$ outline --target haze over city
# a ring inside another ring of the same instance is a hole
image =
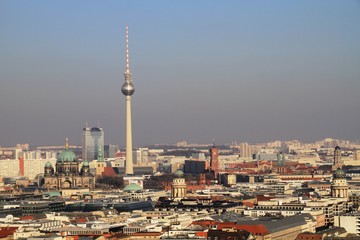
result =
[[[130,66],[136,90],[132,98],[133,140],[135,145],[162,143],[174,143],[181,140],[202,143],[210,143],[214,137],[218,143],[225,143],[233,140],[255,142],[290,139],[309,141],[330,137],[353,140],[359,139],[360,69],[360,28],[360,1],[176,1],[0,1],[0,111],[0,146],[29,142],[33,145],[62,144],[67,136],[72,144],[81,144],[81,134],[87,120],[90,126],[99,124],[104,129],[106,143],[125,145],[125,98],[121,92],[125,67],[125,26],[129,25]]]

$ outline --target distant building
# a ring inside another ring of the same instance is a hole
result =
[[[172,198],[181,198],[185,197],[186,193],[186,184],[183,171],[179,170],[178,169],[175,173],[175,177],[171,185],[172,186],[171,193]]]
[[[256,160],[277,160],[278,157],[276,153],[266,153],[261,152],[253,154],[253,159]]]
[[[239,147],[240,153],[240,157],[249,158],[247,157],[252,157],[252,150],[251,146],[249,146],[247,142],[243,143],[240,143]]]
[[[355,161],[359,161],[360,159],[360,150],[354,150],[354,159]]]
[[[219,171],[219,160],[218,162],[219,149],[214,146],[216,145],[213,145],[210,149],[210,170],[214,172],[216,178]]]
[[[205,154],[202,152],[195,152],[194,154],[193,152],[191,158],[194,159],[205,160]]]
[[[104,148],[104,158],[115,158],[116,152],[116,145],[105,145]]]
[[[83,142],[82,155],[83,161],[92,161],[96,159],[98,159],[98,150],[100,146],[103,153],[104,151],[104,132],[102,128],[97,127],[89,128],[87,127],[83,129]]]
[[[149,161],[148,156],[149,158],[149,149],[147,148],[138,148],[135,152],[135,156],[134,158],[136,165],[146,165]]]
[[[225,174],[221,175],[221,182],[224,184],[222,185],[228,186],[232,186],[236,185],[237,176],[234,174]]]
[[[186,147],[188,145],[187,141],[179,141],[181,142],[177,142],[176,145],[178,147]]]
[[[337,170],[339,168],[341,169],[343,167],[344,163],[342,159],[341,152],[341,150],[339,146],[336,146],[334,152],[334,160],[332,168],[332,170]]]
[[[345,173],[340,168],[336,170],[333,175],[333,182],[331,185],[331,195],[332,197],[341,198],[348,198],[348,190],[349,186],[348,185],[345,177]]]
[[[205,169],[206,163],[205,161],[195,160],[185,160],[184,171],[185,174],[190,174],[188,173],[195,174],[201,174],[205,173]]]

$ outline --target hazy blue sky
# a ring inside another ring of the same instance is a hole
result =
[[[130,42],[130,65],[136,90],[132,100],[134,144],[173,143],[182,140],[201,143],[210,143],[214,137],[217,143],[236,141],[260,142],[281,139],[295,139],[310,141],[327,137],[346,139],[360,139],[360,1],[219,1],[200,0],[162,1],[94,1],[0,0],[0,145],[12,145],[16,143],[30,143],[34,145],[62,144],[67,136],[72,144],[81,144],[81,135],[86,119],[92,127],[99,121],[105,132],[105,143],[125,145],[125,98],[121,93],[125,63],[125,25],[129,24]]]

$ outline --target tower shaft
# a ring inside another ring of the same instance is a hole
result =
[[[134,174],[133,169],[133,156],[132,137],[132,128],[131,109],[131,96],[126,96],[126,168],[125,173],[128,175]]]

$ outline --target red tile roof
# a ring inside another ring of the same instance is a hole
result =
[[[236,225],[236,229],[239,230],[245,230],[249,232],[250,232],[255,235],[259,235],[263,236],[269,234],[270,234],[270,232],[264,225],[260,224],[256,225]]]
[[[26,215],[28,216],[23,216],[18,219],[22,220],[30,220],[34,219],[34,216],[32,215]]]
[[[4,238],[10,235],[14,235],[12,234],[19,228],[17,227],[1,227],[0,230],[0,238]]]
[[[296,240],[322,240],[322,236],[323,238],[322,234],[306,233],[301,233],[297,236]]]

